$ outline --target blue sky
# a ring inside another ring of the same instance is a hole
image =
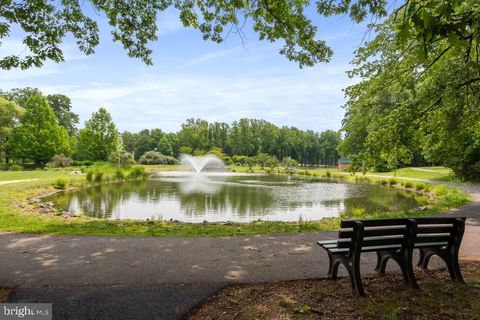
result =
[[[346,16],[324,18],[312,13],[313,20],[318,27],[318,37],[326,41],[334,49],[334,57],[330,63],[302,69],[278,53],[281,43],[260,42],[257,35],[247,28],[245,32],[246,42],[244,48],[238,36],[232,33],[224,44],[219,44],[203,41],[198,31],[184,28],[179,21],[177,11],[169,10],[159,15],[159,40],[150,45],[154,52],[153,56],[154,66],[146,66],[140,60],[129,58],[120,44],[111,42],[110,29],[100,16],[101,43],[96,49],[96,55],[83,56],[69,39],[63,45],[66,61],[59,64],[48,62],[40,69],[2,71],[0,75],[0,88],[6,90],[16,87],[36,87],[47,93],[62,93],[72,98],[73,110],[81,116],[81,127],[94,111],[103,106],[109,110],[119,130],[138,131],[145,128],[160,128],[166,131],[177,131],[184,120],[191,117],[230,123],[241,118],[261,118],[277,124],[321,131],[328,129],[339,130],[344,112],[341,106],[345,103],[342,89],[354,82],[344,73],[351,68],[349,63],[365,35],[365,24],[356,25]],[[20,32],[14,32],[11,37],[3,40],[0,49],[0,56],[24,51]]]

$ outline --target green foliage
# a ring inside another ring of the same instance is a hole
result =
[[[396,185],[398,184],[398,180],[394,178],[390,178],[388,181],[389,185]]]
[[[61,154],[59,155],[54,155],[49,163],[49,166],[55,168],[62,168],[67,167],[71,165],[73,161],[70,157],[66,157],[65,155]]]
[[[476,93],[480,88],[480,59],[479,55],[480,25],[478,18],[478,1],[432,0],[427,2],[415,0],[406,2],[385,21],[373,27],[377,36],[357,51],[353,62],[357,67],[349,73],[353,77],[359,77],[363,80],[347,89],[346,116],[344,120],[345,140],[340,148],[343,154],[357,157],[369,167],[385,164],[390,171],[404,164],[428,162],[448,166],[461,178],[472,180],[480,179],[480,110],[477,106],[480,98]]]
[[[57,178],[54,183],[54,187],[57,189],[65,189],[69,182],[67,179],[60,177],[61,178]]]
[[[408,189],[413,188],[413,183],[409,181],[408,181],[404,183],[404,187]]]
[[[60,125],[66,129],[70,136],[74,136],[77,132],[77,127],[76,127],[79,122],[79,116],[71,111],[71,102],[70,98],[64,95],[60,94],[55,94],[51,95],[47,95],[46,97],[50,106],[55,114],[57,118]]]
[[[380,180],[380,184],[383,185],[388,185],[389,183],[389,181],[385,179],[381,179],[383,180]]]
[[[284,157],[281,163],[284,168],[289,171],[293,171],[298,165],[298,162],[290,157]]]
[[[17,124],[23,112],[23,109],[19,107],[15,102],[9,101],[4,98],[0,96],[0,163],[7,162],[8,156],[7,158],[8,143],[15,125]]]
[[[338,156],[337,146],[341,140],[339,132],[329,131],[319,133],[309,130],[303,131],[293,127],[278,127],[264,120],[252,119],[241,119],[230,124],[216,122],[212,123],[199,119],[188,119],[182,126],[181,130],[177,133],[171,133],[167,134],[158,129],[150,130],[143,130],[138,133],[124,132],[122,135],[126,151],[134,153],[137,160],[147,151],[156,151],[166,155],[178,156],[182,154],[204,155],[208,153],[214,154],[228,163],[247,165],[247,157],[254,157],[262,154],[274,156],[278,159],[290,158],[303,164],[316,165],[335,166]],[[163,140],[168,147],[164,148],[160,144]]]
[[[283,45],[279,52],[290,60],[298,63],[300,67],[313,65],[318,62],[330,61],[332,51],[325,42],[317,37],[317,27],[313,25],[312,20],[304,12],[309,3],[304,1],[297,2],[281,1],[252,2],[243,0],[222,2],[202,0],[192,2],[188,0],[146,2],[142,1],[127,1],[123,2],[90,0],[86,4],[77,0],[58,2],[53,1],[33,2],[18,2],[10,1],[3,4],[0,13],[1,26],[0,39],[8,37],[14,25],[19,26],[24,33],[23,43],[27,46],[28,54],[10,55],[0,59],[1,69],[40,67],[47,60],[58,62],[65,61],[61,44],[65,37],[73,37],[80,51],[87,55],[94,54],[94,49],[99,43],[99,29],[96,21],[97,15],[89,15],[85,13],[86,8],[91,6],[98,16],[106,17],[112,31],[113,41],[121,43],[129,57],[138,58],[148,65],[152,64],[152,51],[147,45],[158,38],[158,14],[164,12],[168,7],[179,11],[179,18],[183,26],[199,30],[203,39],[221,44],[228,35],[227,31],[232,25],[242,30],[244,20],[249,19],[260,40],[271,42],[280,41]],[[369,13],[384,17],[386,1],[373,2],[363,1],[351,4],[334,5],[331,0],[319,0],[317,4],[319,13],[325,15],[349,13],[350,17],[357,22],[363,21]]]
[[[187,146],[181,146],[179,150],[180,154],[187,154],[192,155],[193,153],[193,152],[192,148],[191,148]]]
[[[123,169],[122,168],[118,168],[115,172],[115,177],[119,180],[125,180],[127,176],[127,172]]]
[[[139,160],[140,165],[141,164],[152,165],[172,165],[177,163],[177,159],[174,158],[170,156],[166,156],[160,153],[160,152],[153,151],[149,151],[142,155],[142,156]]]
[[[125,151],[125,150],[122,138],[119,134],[117,137],[116,149],[109,155],[108,159],[109,163],[113,164],[114,166],[121,167],[128,167],[136,163],[135,162],[135,161],[132,154]]]
[[[81,129],[77,137],[77,149],[76,153],[77,157],[83,160],[99,161],[103,161],[107,160],[109,155],[116,150],[118,133],[115,125],[112,120],[111,116],[105,108],[100,108],[97,112],[93,113],[91,118],[85,124],[85,128]]]
[[[142,178],[146,177],[146,175],[145,168],[142,166],[132,166],[129,170],[129,178],[134,178],[134,179],[138,178]]]
[[[94,172],[92,170],[88,170],[87,172],[86,170],[86,176],[85,174],[86,179],[89,183],[93,182],[93,178]]]
[[[94,181],[96,183],[100,183],[102,181],[104,174],[105,173],[101,171],[98,171],[94,172],[93,182]]]
[[[73,150],[73,142],[65,129],[59,125],[55,115],[50,107],[46,98],[38,95],[28,99],[25,105],[25,114],[22,118],[19,126],[14,128],[10,145],[11,149],[9,153],[15,158],[26,159],[33,160],[36,164],[45,163],[51,159],[56,154],[60,154],[71,155]]]
[[[79,116],[71,111],[72,108],[70,98],[61,94],[53,94],[45,96],[57,119],[59,124],[66,129],[70,136],[74,136],[77,131],[76,125],[79,123]],[[27,88],[15,88],[5,92],[0,91],[0,95],[26,109],[26,104],[29,99],[34,96],[44,96],[40,90],[35,88],[25,87]]]
[[[11,165],[9,167],[10,172],[11,171],[22,171],[23,169],[24,168],[20,165],[15,164]]]
[[[418,191],[420,191],[425,189],[425,184],[423,183],[416,183],[415,185],[415,189]]]

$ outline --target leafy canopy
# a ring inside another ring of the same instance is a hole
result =
[[[248,23],[258,35],[260,40],[272,42],[282,40],[284,44],[279,53],[302,66],[310,66],[316,63],[329,61],[332,55],[332,51],[323,40],[317,39],[317,28],[307,16],[304,9],[311,4],[306,0],[236,0],[232,1],[186,0],[111,1],[101,0],[23,1],[4,0],[0,2],[0,39],[9,37],[13,26],[19,26],[24,32],[23,42],[28,50],[27,55],[9,55],[0,59],[1,69],[40,67],[48,59],[59,63],[65,59],[60,45],[67,36],[73,37],[80,51],[87,55],[93,54],[96,47],[99,43],[98,17],[104,15],[112,29],[113,41],[120,42],[130,57],[141,59],[145,64],[152,64],[152,51],[147,44],[157,39],[158,29],[158,14],[169,8],[177,10],[183,26],[199,30],[203,39],[219,43],[225,40],[231,32],[236,32],[243,40],[243,28]],[[348,13],[355,22],[362,22],[369,14],[385,16],[387,0],[358,1],[344,0],[336,2],[329,0],[316,0],[317,12],[325,16]],[[95,14],[88,15],[86,9],[92,7]]]
[[[60,154],[71,155],[73,151],[73,142],[65,129],[59,125],[55,115],[48,103],[47,99],[39,95],[30,98],[25,105],[25,113],[20,122],[20,125],[13,129],[12,138],[9,144],[9,153],[15,158],[32,160],[37,164],[49,162],[55,154]]]
[[[339,151],[368,167],[393,169],[403,164],[415,163],[420,164],[425,162],[446,165],[452,168],[459,177],[470,179],[480,179],[480,107],[480,98],[478,94],[480,87],[480,5],[479,1],[432,0],[428,1],[409,1],[397,10],[384,22],[375,26],[377,37],[356,52],[355,69],[350,72],[351,76],[360,77],[362,81],[346,89],[347,101],[343,129],[346,134]]]

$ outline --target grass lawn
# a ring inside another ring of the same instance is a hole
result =
[[[336,281],[321,279],[302,280],[265,284],[239,285],[228,287],[209,299],[189,316],[190,320],[204,319],[319,319],[424,319],[437,320],[450,319],[480,319],[480,262],[462,262],[462,272],[467,284],[458,284],[451,281],[446,270],[424,272],[416,269],[416,274],[420,289],[414,289],[405,285],[401,274],[388,274],[384,276],[373,274],[362,277],[367,297],[359,298],[353,295],[348,278],[340,278]]]
[[[397,178],[408,178],[430,180],[447,181],[451,181],[455,178],[451,169],[444,167],[438,166],[436,167],[412,167],[397,169],[396,174]],[[395,172],[367,172],[367,176],[384,176],[393,177]]]
[[[340,218],[327,218],[317,221],[279,222],[258,221],[247,223],[185,223],[161,221],[106,220],[81,216],[68,218],[53,214],[40,214],[35,210],[34,205],[28,203],[28,199],[56,191],[52,184],[59,178],[65,179],[75,186],[81,186],[86,182],[83,176],[69,174],[69,171],[50,171],[39,170],[35,171],[14,171],[0,172],[0,181],[36,179],[32,181],[4,185],[0,185],[0,231],[24,232],[29,233],[54,234],[114,235],[123,236],[178,236],[183,237],[204,235],[209,236],[222,236],[268,234],[330,230],[338,228]],[[434,214],[452,207],[456,207],[468,201],[468,196],[453,189],[443,188],[434,205],[428,210],[414,212],[415,216],[422,216]],[[403,217],[412,215],[412,213],[398,212],[392,213],[362,215],[355,218],[380,217]],[[148,166],[146,171],[167,170],[178,170],[180,166]],[[320,169],[313,171],[315,176],[323,176],[329,169]],[[246,167],[233,167],[239,171]],[[254,170],[260,172],[260,167]],[[309,175],[313,175],[310,171]]]

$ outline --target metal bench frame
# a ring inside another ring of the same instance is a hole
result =
[[[336,279],[340,264],[344,265],[349,275],[353,291],[359,296],[365,295],[361,280],[360,265],[360,257],[362,252],[377,252],[377,262],[375,270],[381,274],[385,274],[386,265],[390,259],[396,261],[401,269],[405,282],[413,287],[418,289],[418,285],[414,275],[412,259],[414,249],[418,248],[420,252],[420,259],[419,264],[422,268],[427,269],[429,261],[433,255],[437,255],[445,261],[451,277],[455,281],[464,283],[458,261],[458,254],[465,227],[465,218],[448,218],[436,217],[432,218],[400,219],[343,220],[340,228],[350,228],[347,230],[343,229],[339,231],[338,239],[333,240],[319,241],[318,244],[327,251],[329,259],[328,278]]]

